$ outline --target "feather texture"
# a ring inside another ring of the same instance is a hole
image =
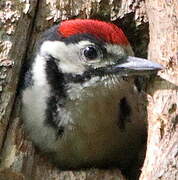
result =
[[[61,35],[66,38],[67,37],[78,34],[91,34],[93,35],[97,38],[101,39],[107,43],[116,44],[127,46],[129,43],[125,35],[121,29],[115,25],[113,24],[97,20],[88,19],[82,20],[84,19],[77,19],[73,20],[63,21],[60,25],[58,30]]]

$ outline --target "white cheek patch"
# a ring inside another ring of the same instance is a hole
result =
[[[91,42],[87,41],[82,41],[76,44],[70,44],[66,45],[64,42],[56,41],[47,41],[43,43],[41,47],[41,55],[43,56],[50,55],[59,60],[59,66],[63,73],[75,73],[80,74],[84,72],[85,70],[85,63],[83,62],[82,61],[80,57],[80,50],[88,44],[91,44]]]
[[[121,57],[125,55],[125,51],[124,48],[118,45],[107,44],[106,47],[108,53],[113,54],[114,54],[119,57],[120,56]]]
[[[94,45],[96,44],[89,42],[91,41],[84,40],[86,41],[82,40],[84,41],[81,41],[76,44],[74,45],[76,45],[80,48],[85,48],[83,47],[90,46]]]
[[[35,59],[32,70],[33,77],[35,85],[39,86],[43,86],[43,85],[47,84],[45,69],[46,67],[46,62],[44,58],[45,57],[43,57],[39,55],[37,55],[37,57]]]
[[[124,56],[126,54],[129,56],[134,56],[133,50],[132,49],[130,45],[124,46],[115,45],[111,44],[107,44],[106,48],[107,48],[108,53],[114,54],[120,56]]]

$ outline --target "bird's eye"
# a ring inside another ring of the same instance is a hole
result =
[[[86,46],[88,47],[84,48],[82,53],[85,59],[88,60],[93,60],[99,57],[100,57],[101,54],[98,48],[94,46]]]

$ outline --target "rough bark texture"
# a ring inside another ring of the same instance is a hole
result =
[[[1,128],[0,135],[0,149],[3,143],[6,130],[9,120],[16,91],[17,83],[21,66],[22,60],[26,52],[26,48],[28,43],[28,39],[32,21],[28,17],[25,13],[25,5],[27,8],[28,4],[26,3],[20,3],[17,1],[12,2],[4,0],[0,2],[0,60],[0,130]],[[35,3],[33,3],[32,13],[28,14],[34,16]],[[21,14],[23,10],[25,14]]]
[[[148,93],[150,94],[148,97],[149,102],[148,109],[148,120],[149,124],[148,135],[148,142],[146,159],[144,165],[142,174],[140,180],[146,180],[150,179],[153,180],[157,179],[162,180],[178,180],[178,0],[168,1],[163,1],[147,0],[146,4],[149,21],[150,36],[149,53],[149,58],[153,59],[162,64],[166,67],[164,71],[160,73],[161,78],[155,83],[149,83]]]
[[[26,180],[30,179],[37,180],[50,180],[54,179],[59,180],[68,179],[75,180],[92,179],[90,180],[101,179],[108,180],[113,179],[124,180],[124,178],[118,169],[110,170],[99,170],[95,169],[83,171],[61,171],[48,162],[47,158],[39,154],[25,135],[23,127],[23,123],[20,117],[20,103],[17,97],[14,105],[14,102],[19,75],[23,59],[27,60],[33,52],[36,41],[44,30],[60,20],[77,17],[82,18],[95,18],[108,21],[112,21],[122,27],[127,34],[137,56],[147,57],[148,31],[148,20],[145,11],[147,8],[150,26],[151,40],[149,51],[149,57],[167,66],[165,71],[160,75],[168,81],[161,80],[151,83],[150,92],[151,97],[148,109],[149,127],[148,151],[142,174],[141,179],[165,179],[170,174],[175,180],[177,171],[176,167],[178,139],[178,135],[176,123],[178,121],[175,116],[177,111],[175,83],[177,83],[175,71],[175,65],[178,61],[176,53],[178,52],[177,35],[178,37],[177,16],[178,12],[176,13],[177,8],[176,0],[163,2],[158,0],[155,1],[147,0],[146,8],[144,0],[75,0],[38,0],[32,1],[8,0],[10,1],[1,0],[0,3],[0,147],[1,151],[0,176],[0,180]],[[157,87],[162,87],[159,91]]]

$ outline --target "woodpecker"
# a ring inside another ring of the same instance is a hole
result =
[[[90,167],[102,167],[106,165],[116,165],[124,167],[130,164],[138,152],[142,142],[143,135],[146,130],[146,123],[139,117],[139,113],[135,104],[136,99],[134,84],[132,80],[128,81],[127,79],[136,75],[142,75],[152,73],[162,69],[161,65],[145,59],[133,57],[133,52],[128,40],[122,30],[114,24],[97,20],[87,19],[64,20],[58,25],[53,26],[42,35],[41,39],[37,44],[36,53],[27,67],[24,77],[24,86],[22,92],[22,110],[25,128],[29,137],[40,150],[48,155],[62,169],[72,169]]]

